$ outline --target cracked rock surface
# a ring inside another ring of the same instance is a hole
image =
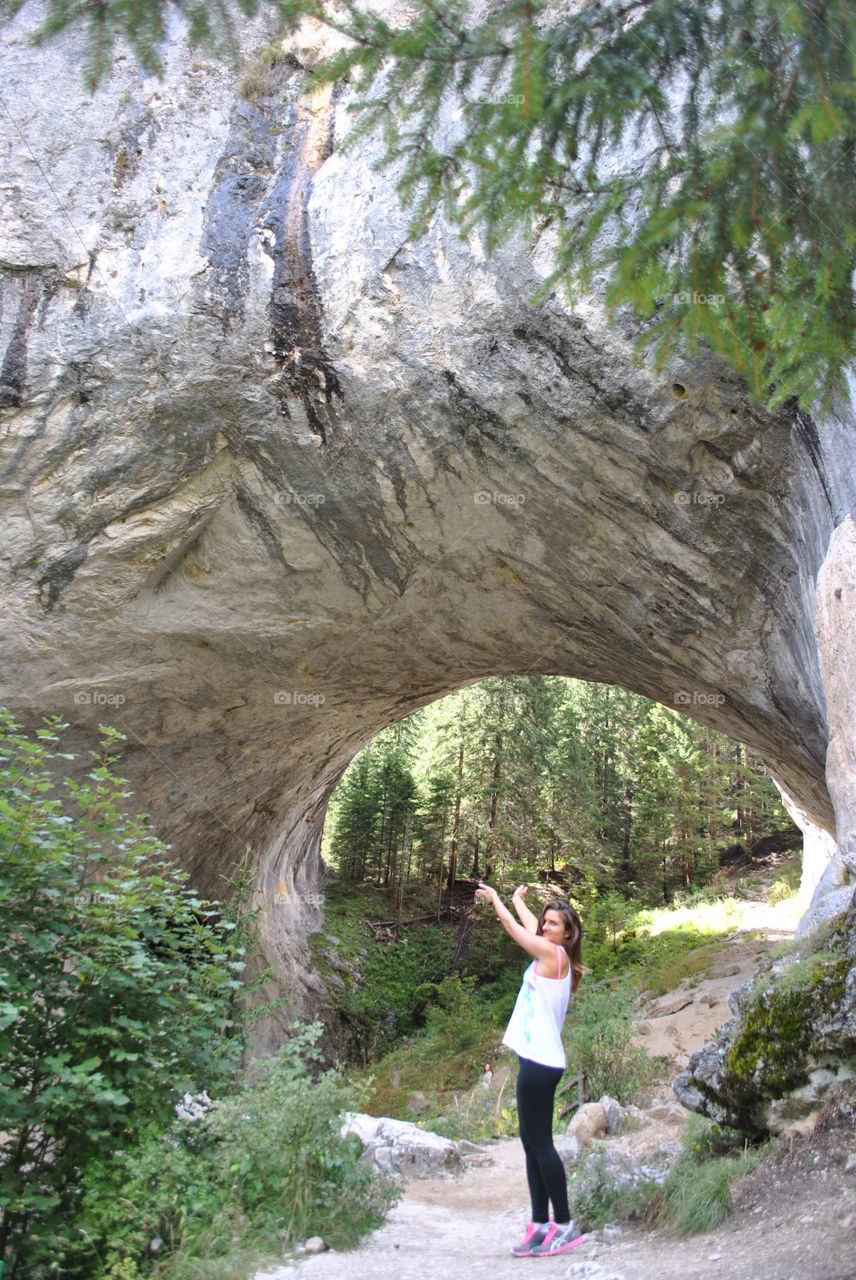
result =
[[[598,293],[570,311],[554,296],[533,310],[526,301],[547,265],[517,242],[488,258],[475,234],[464,243],[437,218],[424,238],[410,243],[391,174],[373,171],[374,143],[347,157],[333,149],[347,125],[343,100],[304,94],[304,70],[294,56],[259,71],[258,52],[271,36],[260,21],[242,27],[243,69],[210,64],[174,36],[160,82],[120,54],[110,83],[91,98],[82,90],[76,37],[32,49],[30,5],[0,31],[9,113],[0,119],[0,452],[2,699],[27,725],[61,711],[82,770],[99,721],[113,722],[128,735],[119,771],[201,889],[212,894],[249,845],[264,909],[264,947],[292,1000],[268,1039],[324,992],[305,964],[305,933],[319,926],[319,842],[327,798],[349,760],[380,728],[457,687],[493,673],[544,672],[619,683],[685,711],[758,749],[810,829],[833,834],[835,816],[826,782],[827,718],[815,622],[815,582],[832,538],[856,502],[856,435],[849,405],[820,422],[791,408],[772,417],[751,403],[735,374],[710,356],[659,371],[633,362],[634,323],[606,328]]]

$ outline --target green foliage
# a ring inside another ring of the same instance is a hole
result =
[[[610,310],[631,307],[642,322],[639,346],[653,344],[661,367],[681,339],[690,352],[702,341],[739,370],[751,395],[777,409],[796,396],[804,410],[848,395],[845,375],[856,345],[853,274],[856,257],[855,77],[856,13],[853,6],[806,0],[724,0],[713,6],[674,0],[576,5],[558,17],[545,0],[505,0],[477,12],[463,0],[416,0],[402,28],[359,0],[273,0],[286,30],[310,16],[348,37],[348,43],[314,71],[313,83],[349,79],[356,88],[348,146],[377,129],[383,133],[385,164],[397,164],[400,196],[415,207],[411,233],[422,234],[438,208],[465,234],[479,226],[489,251],[517,232],[535,242],[546,235],[554,269],[535,297],[543,300],[557,284],[573,299],[604,277]],[[142,67],[160,72],[167,0],[131,0],[117,7],[94,0],[50,0],[36,37],[43,40],[80,23],[88,30],[85,79],[93,88],[108,71],[114,36],[127,37]],[[230,0],[174,0],[187,20],[190,40],[227,48],[234,44]],[[0,0],[0,15],[16,13],[27,0]],[[240,13],[255,14],[259,0],[236,0]],[[454,129],[445,118],[451,100],[458,104]]]
[[[747,1135],[737,1129],[721,1125],[697,1113],[691,1113],[688,1118],[683,1144],[686,1163],[700,1163],[707,1160],[724,1156],[732,1156],[743,1152],[747,1143]]]
[[[769,904],[774,905],[784,901],[798,893],[801,884],[802,862],[802,855],[801,851],[788,860],[782,868],[779,876],[770,891],[768,898]]]
[[[737,744],[679,713],[620,688],[540,676],[491,678],[463,689],[382,732],[350,765],[332,799],[325,828],[324,853],[341,877],[390,887],[386,916],[409,915],[417,897],[421,913],[441,904],[451,875],[492,878],[507,886],[529,881],[545,902],[550,889],[543,879],[553,875],[553,890],[573,897],[583,916],[586,947],[608,940],[613,955],[628,941],[632,913],[640,903],[663,901],[706,885],[719,873],[719,855],[736,841],[750,842],[789,825],[774,787],[761,762]]]
[[[387,897],[368,886],[357,887],[335,880],[328,887],[325,931],[309,938],[317,961],[330,945],[329,934],[336,938],[332,948],[353,958],[353,963],[339,972],[345,986],[331,989],[332,1005],[348,1029],[352,1056],[366,1058],[387,1048],[392,1042],[414,1031],[423,1021],[426,1002],[424,984],[440,982],[450,971],[455,943],[454,932],[426,925],[405,927],[397,937],[378,942],[364,923],[390,910]]]
[[[587,942],[586,951],[587,964],[596,975],[638,978],[639,986],[658,994],[674,989],[685,979],[704,971],[721,945],[719,940],[739,926],[742,920],[742,907],[737,899],[719,897],[698,902],[696,906],[637,910],[629,917],[627,927],[619,936],[616,950],[602,941]]]
[[[465,1054],[474,1050],[480,1039],[477,1012],[477,998],[474,991],[475,978],[462,979],[455,973],[444,978],[438,985],[437,1002],[426,1009],[426,1028],[424,1033],[426,1048]]]
[[[736,1130],[721,1127],[698,1115],[689,1118],[683,1141],[683,1150],[663,1183],[648,1177],[632,1183],[608,1169],[604,1148],[596,1146],[585,1161],[573,1170],[568,1180],[569,1199],[573,1218],[584,1231],[598,1230],[608,1224],[643,1219],[671,1227],[683,1237],[714,1229],[732,1212],[730,1188],[735,1179],[751,1172],[763,1155],[763,1150],[749,1149],[745,1135]]]
[[[588,1095],[595,1099],[607,1094],[623,1103],[655,1077],[656,1069],[644,1049],[632,1043],[632,997],[630,992],[618,988],[612,989],[603,984],[587,987],[583,984],[574,999],[564,1026],[568,1078],[571,1088],[580,1071],[584,1072],[588,1082]]]
[[[146,814],[127,818],[120,805],[129,794],[110,770],[119,733],[102,725],[102,746],[85,781],[56,780],[69,756],[55,749],[65,726],[55,717],[29,739],[5,709],[0,709],[0,1053],[0,1127],[5,1135],[0,1158],[0,1254],[13,1278],[26,1262],[28,1276],[40,1276],[76,1237],[73,1226],[86,1168],[106,1150],[127,1150],[148,1123],[168,1121],[178,1096],[203,1084],[211,1090],[235,1072],[243,1047],[243,1015],[238,1000],[254,920],[237,893],[238,920],[195,895],[146,824]]]
[[[534,241],[547,234],[555,267],[536,297],[561,284],[572,301],[604,276],[610,309],[631,307],[643,322],[639,346],[653,344],[661,367],[680,339],[691,352],[703,341],[742,374],[751,395],[776,410],[796,395],[805,410],[847,394],[845,371],[853,357],[856,332],[854,184],[856,9],[809,0],[724,0],[716,5],[691,5],[679,0],[581,5],[558,17],[545,0],[508,0],[475,14],[465,0],[421,0],[400,30],[355,0],[341,0],[335,11],[318,0],[284,0],[279,9],[291,25],[308,13],[351,36],[354,42],[315,72],[316,81],[350,77],[358,86],[349,146],[374,129],[382,130],[386,162],[399,164],[399,192],[415,209],[412,233],[423,233],[438,207],[465,234],[480,226],[489,250],[519,231]],[[444,114],[452,97],[458,104],[457,127],[449,130]]]
[[[371,1090],[369,1105],[372,1112],[411,1118],[406,1111],[408,1099],[416,1091],[424,1093],[429,1108],[421,1118],[435,1130],[455,1136],[473,1136],[476,1132],[495,1131],[496,1116],[484,1121],[477,1113],[462,1119],[460,1110],[481,1078],[485,1062],[493,1060],[501,1038],[501,1026],[475,988],[475,979],[451,974],[435,985],[436,999],[426,1007],[424,1027],[384,1056],[381,1069],[371,1068]]]
[[[175,1120],[165,1133],[153,1126],[135,1150],[91,1170],[79,1226],[122,1265],[137,1264],[141,1274],[168,1275],[173,1280],[213,1274],[208,1268],[219,1260],[263,1253],[278,1259],[283,1249],[313,1234],[321,1234],[335,1248],[349,1247],[367,1230],[379,1224],[395,1195],[391,1184],[374,1176],[356,1136],[340,1137],[341,1114],[360,1100],[360,1092],[335,1069],[312,1076],[321,1056],[315,1044],[323,1028],[295,1026],[288,1044],[259,1068],[257,1077],[223,1098],[197,1122]],[[164,1242],[156,1263],[147,1249],[153,1237]]]
[[[734,1172],[733,1161],[720,1159],[699,1165],[693,1161],[679,1162],[667,1191],[669,1217],[680,1235],[687,1236],[710,1230],[726,1219],[732,1210],[729,1184]]]

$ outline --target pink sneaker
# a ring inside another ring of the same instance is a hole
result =
[[[531,1256],[534,1248],[540,1245],[547,1237],[550,1224],[537,1224],[529,1221],[522,1241],[517,1245],[513,1247],[511,1251],[514,1256],[521,1257]]]
[[[585,1237],[573,1221],[563,1225],[551,1222],[543,1240],[530,1250],[533,1257],[550,1256],[564,1252],[582,1243]]]

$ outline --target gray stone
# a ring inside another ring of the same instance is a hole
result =
[[[616,1133],[620,1128],[624,1112],[620,1103],[615,1099],[607,1095],[603,1095],[599,1100],[599,1104],[604,1113],[606,1126],[606,1133],[610,1135]]]
[[[567,1132],[576,1137],[582,1144],[586,1144],[606,1134],[606,1117],[603,1107],[598,1103],[588,1103],[579,1108],[570,1122]]]
[[[686,1116],[681,1106],[674,1103],[657,1104],[649,1109],[647,1113],[650,1120],[672,1124],[681,1124]]]
[[[827,554],[818,574],[816,620],[818,651],[826,701],[829,736],[826,759],[826,779],[835,812],[835,830],[839,856],[850,875],[851,886],[856,875],[856,524],[849,516],[833,532]]]
[[[304,1251],[309,1254],[319,1254],[328,1250],[328,1246],[321,1236],[314,1236],[307,1239],[304,1243]]]
[[[394,1175],[422,1177],[435,1176],[440,1173],[458,1173],[461,1167],[461,1156],[455,1143],[432,1132],[423,1130],[415,1124],[386,1117],[375,1117],[361,1113],[346,1113],[341,1130],[342,1136],[352,1133],[359,1137],[365,1153],[379,1168]]]
[[[554,1141],[554,1144],[563,1161],[567,1164],[575,1163],[579,1158],[581,1148],[579,1138],[569,1131]]]

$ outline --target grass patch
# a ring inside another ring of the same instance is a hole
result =
[[[747,1136],[737,1130],[720,1126],[699,1115],[690,1115],[684,1139],[684,1149],[671,1171],[653,1207],[655,1217],[674,1228],[680,1236],[688,1236],[712,1230],[728,1217],[732,1209],[731,1186],[735,1180],[752,1171],[761,1160],[764,1148],[749,1148]]]
[[[798,894],[800,889],[802,873],[802,852],[800,849],[779,868],[779,874],[770,889],[768,901],[771,905],[775,905]]]
[[[438,984],[436,1001],[426,1009],[426,1026],[383,1057],[382,1061],[368,1068],[363,1077],[368,1085],[367,1109],[373,1114],[413,1120],[406,1104],[416,1092],[423,1094],[429,1105],[420,1118],[425,1127],[435,1127],[445,1116],[462,1131],[454,1136],[472,1136],[462,1117],[463,1107],[475,1085],[479,1088],[485,1062],[494,1061],[503,1029],[481,1004],[474,990],[474,978],[463,980],[453,974]],[[479,1110],[470,1106],[473,1129],[480,1131],[491,1127],[481,1120]]]

